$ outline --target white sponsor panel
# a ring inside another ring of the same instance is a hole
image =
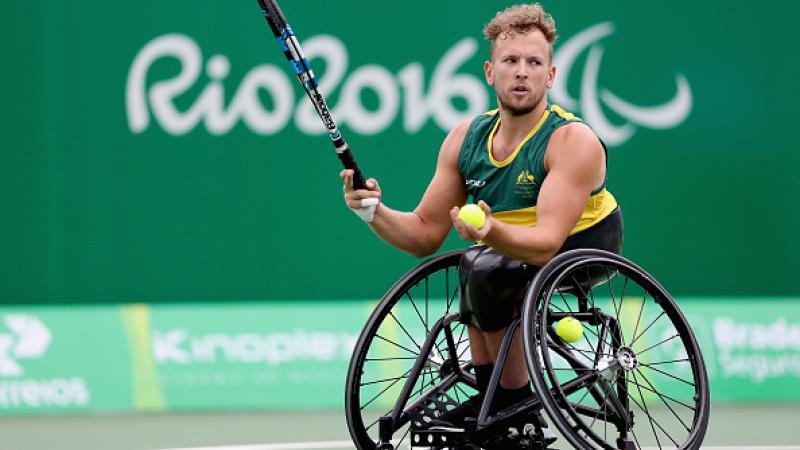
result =
[[[772,378],[793,377],[800,378],[800,323],[793,323],[782,317],[768,324],[745,321],[723,316],[715,319],[713,325],[715,342],[719,353],[719,362],[722,378],[745,378],[756,384],[762,384]]]
[[[333,361],[348,361],[358,336],[343,333],[313,332],[299,329],[289,332],[259,333],[251,332],[190,334],[186,329],[177,328],[168,330],[154,330],[152,336],[155,363],[185,365],[196,364],[233,363],[278,365],[302,361],[328,362]]]
[[[0,380],[0,408],[12,409],[22,407],[31,408],[81,406],[87,405],[90,399],[90,394],[85,380],[79,376],[71,378],[33,379],[7,380]]]
[[[37,316],[26,314],[5,314],[2,319],[8,332],[0,332],[0,408],[6,409],[79,406],[87,405],[90,399],[90,393],[85,380],[81,377],[63,377],[45,378],[25,376],[25,361],[44,359],[53,339],[52,331]]]

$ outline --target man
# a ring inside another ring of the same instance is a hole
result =
[[[556,37],[555,23],[539,4],[513,6],[501,12],[484,28],[484,37],[491,42],[490,60],[484,63],[485,79],[495,90],[499,108],[456,126],[447,136],[440,150],[436,171],[417,208],[411,212],[396,211],[381,203],[381,190],[376,180],[367,180],[367,190],[352,190],[352,171],[342,171],[346,203],[387,243],[420,258],[438,251],[452,226],[463,240],[480,242],[466,250],[460,265],[461,289],[460,320],[468,325],[471,351],[480,393],[477,398],[443,417],[453,423],[473,413],[487,387],[505,330],[517,313],[523,292],[537,270],[558,253],[573,248],[598,248],[619,253],[623,236],[621,214],[613,196],[604,188],[606,175],[606,150],[600,139],[580,119],[547,102],[546,93],[551,88],[557,70],[552,64],[552,47]],[[494,412],[532,396],[521,344],[516,335],[491,408]],[[470,195],[489,216],[480,230],[459,220],[458,211]]]

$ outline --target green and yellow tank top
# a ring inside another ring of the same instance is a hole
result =
[[[582,120],[556,105],[549,105],[542,117],[509,157],[502,161],[495,160],[492,154],[492,141],[499,124],[499,115],[496,109],[475,118],[466,133],[458,159],[458,166],[465,181],[468,193],[475,203],[482,199],[492,207],[492,217],[506,223],[527,226],[536,226],[536,207],[539,190],[547,175],[544,165],[544,156],[550,138],[555,130],[564,125]],[[617,206],[617,201],[602,183],[591,195],[580,219],[571,231],[570,235],[589,228],[609,215]]]

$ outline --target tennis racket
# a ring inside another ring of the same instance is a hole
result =
[[[308,97],[312,102],[318,114],[328,131],[338,157],[346,169],[354,170],[353,185],[355,189],[364,189],[366,185],[364,176],[357,164],[349,147],[339,131],[323,96],[319,91],[317,80],[292,29],[278,5],[274,0],[258,0],[263,13],[285,56],[291,65]]]

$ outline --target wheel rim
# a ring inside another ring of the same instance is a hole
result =
[[[539,391],[547,390],[543,400],[550,416],[568,440],[578,448],[622,448],[617,440],[623,433],[636,447],[675,448],[697,448],[704,434],[708,416],[708,388],[706,372],[697,343],[686,320],[663,288],[641,269],[620,257],[575,258],[562,264],[561,271],[554,271],[535,302],[536,324],[525,324],[528,335],[537,337],[528,356],[529,369]],[[610,280],[585,292],[588,307],[600,309],[619,324],[619,339],[614,343],[612,326],[582,320],[584,336],[574,344],[566,343],[557,336],[551,324],[561,315],[579,316],[578,296],[563,292],[565,285],[576,285],[576,279],[586,278],[587,268]],[[597,377],[588,387],[565,391],[561,386],[584,377],[588,378]],[[614,411],[632,411],[632,417]]]
[[[432,325],[442,317],[458,311],[458,274],[457,267],[461,251],[441,255],[418,266],[403,277],[390,289],[375,309],[356,344],[347,379],[346,414],[351,434],[360,450],[372,450],[378,447],[378,418],[391,412]],[[452,371],[452,366],[445,362],[449,357],[445,333],[439,333],[432,354],[428,355],[426,365],[411,391],[409,404],[421,396],[431,395],[431,391]],[[470,369],[470,355],[466,326],[456,322],[451,326],[460,366]],[[467,379],[457,383],[445,392],[459,403],[476,391],[469,385],[475,381]],[[393,434],[392,443],[396,449],[409,442],[410,417],[404,415],[403,426]]]

